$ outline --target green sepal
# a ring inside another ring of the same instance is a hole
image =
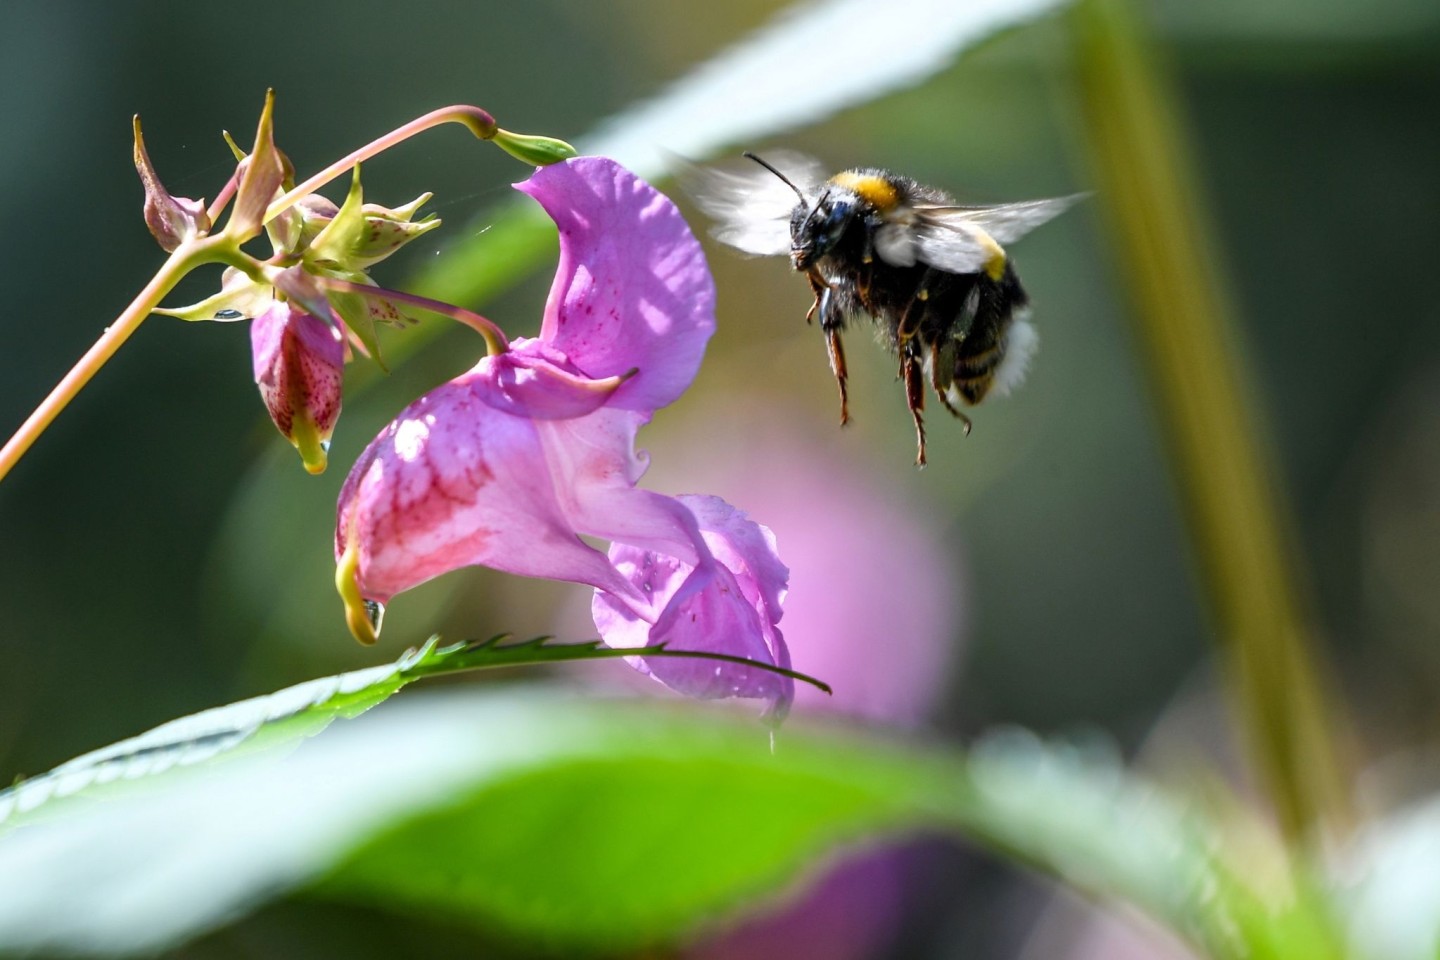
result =
[[[286,163],[275,144],[273,127],[274,91],[268,91],[257,130],[255,144],[248,158],[248,163],[237,187],[230,218],[224,230],[240,244],[259,234],[265,221],[264,214],[286,177]]]
[[[366,228],[363,212],[363,192],[360,173],[360,165],[356,164],[352,172],[352,181],[345,200],[335,215],[318,234],[305,252],[306,259],[313,262],[331,261],[346,268],[354,268],[353,254],[362,244]]]
[[[264,312],[274,302],[273,289],[267,284],[257,283],[240,271],[232,267],[223,271],[221,291],[205,299],[187,306],[172,308],[154,308],[153,313],[192,322],[203,321],[227,322],[252,318]],[[233,311],[235,315],[221,317],[221,312]]]
[[[579,152],[571,145],[559,139],[535,135],[521,135],[498,129],[492,141],[512,156],[526,163],[536,166],[545,166],[577,157]]]
[[[366,352],[382,369],[388,372],[388,368],[381,357],[380,346],[375,329],[377,316],[372,306],[372,298],[357,293],[329,291],[327,298],[334,311],[360,341]],[[373,285],[369,278],[359,271],[346,271],[333,266],[323,271],[328,275],[356,283]]]

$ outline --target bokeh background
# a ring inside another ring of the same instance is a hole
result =
[[[836,708],[961,742],[997,724],[1106,734],[1129,754],[1182,702],[1198,743],[1227,737],[1214,700],[1210,632],[1100,197],[1040,230],[1012,251],[1034,302],[1043,344],[1024,390],[975,410],[972,436],[932,412],[929,469],[912,468],[913,438],[891,361],[860,332],[850,337],[853,425],[841,432],[821,336],[802,322],[809,290],[781,261],[747,260],[711,244],[721,323],[694,389],[641,435],[656,464],[646,483],[662,491],[720,493],[774,528],[796,572],[787,627],[799,667],[837,681]],[[1365,756],[1420,755],[1440,741],[1440,441],[1440,122],[1440,11],[1424,0],[1168,3],[1144,5],[1173,78],[1232,296],[1265,444],[1288,502],[1305,591]],[[384,378],[355,371],[326,475],[310,479],[265,417],[252,382],[246,329],[152,318],[0,486],[0,778],[30,773],[181,714],[335,671],[382,662],[437,630],[454,639],[506,632],[588,638],[585,590],[464,570],[395,601],[378,651],[359,649],[347,635],[332,585],[333,504],[348,462],[404,403],[475,362],[480,343],[464,329],[442,334]],[[174,193],[213,197],[232,165],[220,129],[247,143],[266,87],[279,91],[278,143],[307,172],[435,105],[475,102],[509,128],[575,138],[772,18],[778,4],[624,2],[500,4],[61,2],[9,0],[0,11],[0,432],[8,434],[143,284],[162,259],[140,220],[141,192],[130,162],[130,115],[143,115],[151,156]],[[749,149],[784,144],[835,164],[889,166],[978,202],[1085,190],[1091,182],[1067,24],[1055,17],[993,38],[926,83]],[[1074,938],[1032,932],[1049,895],[1039,883],[978,856],[920,846],[903,854],[905,932],[875,934],[874,955],[1010,957]],[[379,269],[378,280],[399,284],[486,222],[525,168],[456,130],[439,130],[366,166],[367,198],[395,206],[426,190],[446,225]],[[484,945],[473,931],[425,923],[422,938],[376,914],[302,902],[281,905],[188,949],[191,956],[452,954]],[[549,264],[482,310],[516,335],[535,331],[550,276]],[[820,37],[794,82],[813,85],[867,55],[863,24],[852,37]],[[574,685],[629,682],[618,672],[591,665],[565,675]],[[215,282],[208,276],[183,287],[177,302],[202,298]],[[762,956],[741,938],[727,955]]]

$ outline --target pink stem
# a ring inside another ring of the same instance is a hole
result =
[[[267,223],[301,199],[361,162],[421,132],[444,123],[454,122],[464,125],[479,139],[486,140],[493,138],[498,129],[491,115],[477,107],[466,105],[454,105],[432,111],[359,148],[305,181],[273,202],[266,210],[263,219]]]
[[[316,278],[326,288],[373,298],[396,301],[413,305],[434,313],[456,320],[476,330],[486,340],[488,354],[492,356],[506,352],[510,346],[502,329],[492,321],[476,313],[454,305],[421,296],[334,278]]]
[[[173,252],[148,284],[117,319],[107,327],[99,338],[32,413],[0,450],[0,480],[6,475],[70,401],[114,354],[181,278],[197,265],[211,258],[211,247],[228,241],[218,237],[183,243]]]

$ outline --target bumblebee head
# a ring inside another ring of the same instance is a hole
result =
[[[791,261],[796,270],[804,270],[832,251],[856,216],[857,206],[855,199],[845,193],[828,190],[811,206],[803,203],[795,208],[791,221]]]
[[[855,216],[861,200],[860,196],[846,184],[832,184],[814,201],[792,181],[771,164],[753,153],[747,152],[743,155],[762,166],[794,191],[799,201],[791,216],[791,260],[796,270],[807,270],[817,260],[829,253],[838,242]]]

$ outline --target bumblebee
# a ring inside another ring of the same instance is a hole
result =
[[[1083,195],[987,206],[960,206],[944,192],[882,169],[847,169],[827,179],[817,161],[798,154],[772,155],[774,163],[746,152],[759,168],[743,172],[709,169],[691,172],[691,184],[698,206],[716,221],[715,237],[745,253],[789,256],[793,268],[808,278],[814,297],[806,322],[819,318],[840,396],[840,424],[849,420],[846,360],[841,336],[851,318],[866,314],[876,322],[880,338],[898,358],[898,374],[916,430],[918,466],[926,463],[926,432],[923,417],[926,381],[944,407],[970,431],[971,422],[959,406],[978,404],[989,395],[1004,395],[1021,383],[1038,342],[1025,293],[1003,246],[1062,212]]]

